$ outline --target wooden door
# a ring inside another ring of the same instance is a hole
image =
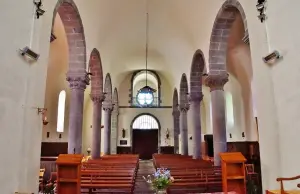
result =
[[[144,159],[145,160],[150,159],[152,158],[152,154],[157,153],[158,149],[158,130],[153,129],[149,130],[143,129],[142,130],[138,129],[134,129],[133,132],[133,153],[138,154],[140,155],[140,159]]]

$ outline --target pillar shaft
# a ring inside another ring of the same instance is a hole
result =
[[[200,105],[202,98],[202,93],[201,96],[197,97],[193,97],[193,95],[190,100],[190,105],[192,117],[192,121],[193,141],[193,158],[196,159],[201,159],[202,157],[202,155],[201,150],[202,152],[201,145],[201,120]]]
[[[110,153],[110,148],[111,140],[110,142],[111,134],[111,117],[112,107],[104,106],[103,111],[104,109],[104,155],[109,155]]]
[[[188,155],[188,128],[187,117],[187,113],[189,108],[186,105],[185,107],[181,107],[180,120],[180,129],[181,139],[181,143],[182,155]]]
[[[104,98],[103,94],[91,94],[91,98],[93,102],[93,112],[92,139],[92,150],[91,155],[93,159],[95,159],[100,158],[101,154],[101,125],[102,107],[102,102]]]
[[[111,153],[113,154],[117,154],[117,145],[118,141],[117,143],[118,137],[118,119],[119,113],[118,109],[113,108],[115,109],[112,111],[112,115],[111,120],[112,118],[111,125]]]
[[[224,85],[228,82],[228,76],[227,72],[223,71],[225,72],[217,72],[215,73],[213,72],[209,74],[205,81],[207,86],[209,86],[211,91],[212,119],[213,135],[214,157],[214,165],[216,166],[220,166],[221,164],[219,153],[227,152],[226,128],[226,123],[225,104],[224,93],[223,89]]]
[[[180,112],[176,107],[176,110],[173,110],[173,114],[172,112],[173,117],[173,121],[174,135],[174,153],[177,154],[179,153],[179,142],[180,126]]]
[[[89,79],[85,71],[81,73],[68,73],[67,77],[67,81],[69,81],[71,90],[70,104],[69,121],[68,143],[68,153],[71,154],[75,153],[77,154],[82,153],[82,136],[83,114],[84,92],[84,91],[86,87],[89,83]]]

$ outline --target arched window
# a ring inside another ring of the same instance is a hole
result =
[[[233,105],[233,101],[232,94],[228,92],[225,93],[226,110],[226,122],[227,128],[233,128],[234,124],[234,118]]]
[[[142,115],[138,117],[134,120],[132,128],[135,129],[159,129],[159,126],[157,121],[153,116],[149,115]]]
[[[132,76],[132,81],[131,96],[132,98],[131,101],[132,106],[147,107],[159,106],[160,104],[160,80],[156,72],[152,71],[147,71],[147,74],[145,70],[140,70],[135,72],[134,72]]]
[[[62,90],[59,95],[58,101],[58,105],[57,122],[57,132],[61,132],[60,133],[64,132],[64,122],[65,112],[65,108],[66,92],[63,90]]]

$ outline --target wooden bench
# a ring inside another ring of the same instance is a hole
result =
[[[295,180],[300,179],[300,176],[294,176],[296,177],[284,178],[277,178],[276,181],[279,182],[280,182],[280,190],[268,190],[267,189],[266,194],[300,194],[300,190],[292,190],[288,191],[284,190],[283,180],[284,181],[291,181]],[[299,184],[296,186],[300,188],[300,184]]]
[[[168,193],[186,193],[186,192],[190,193],[195,192],[199,193],[208,192],[218,192],[222,191],[222,184],[221,167],[214,167],[210,161],[199,160],[195,160],[188,156],[183,156],[175,154],[153,154],[153,161],[155,168],[168,168],[171,172],[171,176],[173,176],[175,180],[168,189]]]
[[[104,156],[100,159],[92,160],[88,160],[86,163],[82,164],[81,177],[81,192],[90,194],[93,193],[133,193],[134,189],[135,179],[138,167],[138,155],[107,155],[109,156]]]

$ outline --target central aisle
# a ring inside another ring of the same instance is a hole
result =
[[[139,163],[139,168],[138,170],[136,179],[135,184],[135,188],[134,193],[137,194],[152,194],[156,192],[152,190],[151,190],[150,186],[143,178],[143,176],[147,177],[147,175],[155,174],[154,173],[155,171],[152,160],[140,160]]]

